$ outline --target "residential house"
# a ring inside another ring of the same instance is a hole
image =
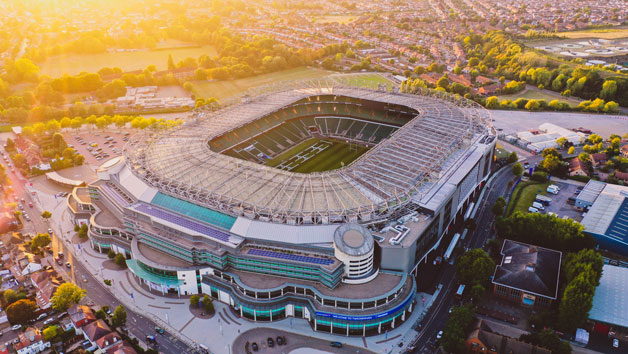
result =
[[[87,350],[97,353],[102,353],[101,346],[104,348],[109,348],[116,343],[121,341],[120,337],[116,335],[118,334],[112,336],[112,332],[109,327],[103,320],[99,319],[99,320],[92,322],[88,324],[83,327],[83,334],[86,340],[90,341],[91,345]]]
[[[628,158],[628,145],[625,145],[620,148],[620,152],[623,157]]]
[[[82,334],[83,332],[82,328],[86,325],[97,320],[94,314],[90,308],[84,305],[74,305],[67,310],[69,317],[72,322],[72,326],[76,331],[77,334]]]
[[[628,185],[628,173],[626,172],[622,172],[617,170],[615,173],[615,177],[619,180],[624,182],[625,185]]]
[[[538,306],[549,307],[553,301],[557,299],[562,253],[558,251],[553,250],[509,240],[505,240],[501,249],[502,260],[501,264],[497,265],[492,281],[495,295],[510,301],[527,306]]]
[[[550,350],[543,348],[508,337],[494,332],[486,322],[481,319],[477,319],[471,332],[464,343],[468,353],[505,354],[513,353],[520,354],[551,354]]]
[[[107,350],[107,354],[138,354],[132,346],[125,342],[124,341],[121,345],[114,347],[116,348],[111,348]]]
[[[14,345],[14,349],[16,350],[18,354],[32,354],[41,352],[48,348],[50,348],[51,344],[50,342],[44,342],[41,333],[38,328],[30,327],[22,333],[18,335],[18,342]]]
[[[51,307],[51,300],[54,293],[58,287],[63,283],[54,277],[54,271],[41,271],[31,275],[31,281],[37,290],[36,301],[37,304],[41,309],[45,310]]]
[[[22,282],[26,279],[26,275],[36,272],[42,269],[42,265],[37,261],[35,259],[34,255],[27,253],[17,248],[12,252],[13,264],[10,268],[11,272],[18,281]]]
[[[596,168],[602,167],[608,160],[607,154],[603,153],[595,153],[590,155],[590,158],[592,166]]]
[[[578,158],[574,158],[569,161],[569,175],[572,176],[587,176],[587,168],[582,161]]]
[[[7,344],[0,344],[0,354],[9,354],[9,348]]]

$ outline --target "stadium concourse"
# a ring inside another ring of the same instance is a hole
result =
[[[421,262],[434,253],[443,238],[455,231],[489,174],[496,137],[487,111],[472,102],[430,90],[411,95],[393,91],[346,87],[330,81],[286,83],[254,91],[215,111],[200,111],[182,125],[168,130],[149,130],[130,139],[123,156],[107,161],[97,171],[98,179],[69,195],[67,204],[76,222],[88,219],[91,248],[99,252],[113,251],[127,255],[129,269],[144,286],[164,295],[184,296],[204,292],[229,307],[233,314],[250,321],[273,322],[287,317],[302,319],[314,330],[343,335],[373,335],[398,327],[415,309]],[[305,166],[327,150],[346,157],[328,166],[310,166],[301,173],[286,170]],[[269,167],[269,161],[286,168]]]

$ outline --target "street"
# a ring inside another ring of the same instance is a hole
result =
[[[106,289],[106,285],[98,281],[83,265],[76,257],[82,254],[81,246],[89,247],[89,242],[80,245],[72,244],[71,240],[75,233],[73,230],[54,230],[51,245],[53,254],[48,257],[53,258],[57,256],[59,251],[63,252],[63,264],[59,265],[51,261],[56,271],[68,281],[70,281],[87,290],[87,296],[82,303],[92,300],[97,307],[109,306],[112,310],[121,303]],[[126,325],[130,336],[136,337],[141,341],[145,341],[147,335],[154,335],[157,343],[155,348],[164,353],[191,353],[196,352],[182,341],[166,332],[163,336],[155,332],[155,323],[149,319],[127,308],[127,321]],[[7,174],[13,182],[12,186],[18,202],[24,197],[24,211],[29,214],[31,221],[23,220],[24,227],[20,232],[33,234],[40,233],[46,233],[51,224],[41,216],[40,201],[37,193],[31,194],[27,188],[28,181],[17,171],[11,171],[7,167]],[[14,331],[9,328],[2,333],[2,340],[6,342],[16,339],[19,331]],[[65,203],[65,198],[57,196],[58,203]],[[59,191],[71,191],[67,188],[59,187]],[[71,267],[67,268],[64,262],[69,262]],[[31,201],[34,205],[32,208],[28,206]],[[46,319],[37,322],[38,326]],[[63,215],[52,215],[59,218]],[[58,232],[64,232],[63,236]]]

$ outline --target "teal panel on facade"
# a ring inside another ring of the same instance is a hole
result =
[[[237,218],[203,207],[199,206],[189,202],[158,192],[152,200],[151,203],[190,217],[222,228],[228,230],[230,230]]]
[[[138,264],[137,260],[133,259],[130,259],[126,261],[128,267],[134,274],[143,279],[151,282],[157,284],[162,284],[170,287],[182,285],[183,281],[169,277],[162,276],[148,272]]]

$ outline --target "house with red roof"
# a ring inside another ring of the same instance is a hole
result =
[[[41,333],[38,328],[33,327],[29,327],[22,333],[18,335],[18,342],[14,344],[14,348],[18,354],[32,354],[41,352],[48,348],[50,348],[51,344],[50,342],[44,342]]]
[[[69,308],[67,312],[69,316],[72,323],[72,326],[75,330],[77,334],[82,334],[83,332],[82,328],[86,325],[92,322],[96,321],[96,317],[90,308],[84,305],[74,305]]]
[[[37,290],[36,301],[37,304],[41,309],[45,310],[51,307],[51,300],[53,295],[56,290],[62,283],[54,277],[52,271],[41,271],[35,273],[31,275],[31,281],[33,285]]]
[[[574,158],[570,160],[569,165],[569,175],[572,176],[587,176],[586,168],[585,166],[579,158]]]
[[[604,153],[595,153],[590,155],[591,157],[591,162],[592,166],[596,168],[601,166],[605,164],[608,160],[608,156]]]

